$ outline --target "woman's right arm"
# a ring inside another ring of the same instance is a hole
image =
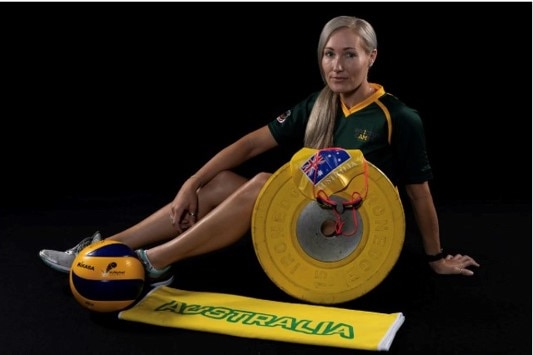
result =
[[[192,188],[195,190],[206,184],[215,176],[222,171],[235,168],[252,158],[277,146],[277,142],[272,135],[269,128],[266,125],[258,129],[247,134],[220,151],[198,170],[189,180],[192,180]]]
[[[277,146],[278,144],[271,133],[269,128],[266,125],[245,135],[233,143],[221,150],[203,165],[196,173],[186,180],[178,192],[172,204],[170,213],[173,219],[178,221],[185,211],[197,211],[197,190],[201,187],[206,184],[219,173],[226,170],[230,170],[239,166],[248,160]]]

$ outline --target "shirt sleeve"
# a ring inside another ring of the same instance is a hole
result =
[[[393,131],[391,144],[394,151],[394,162],[399,184],[408,184],[421,183],[432,179],[433,175],[427,152],[425,134],[422,120],[417,111],[402,104],[392,116],[392,127]]]
[[[300,102],[293,107],[280,114],[277,118],[269,122],[268,126],[274,138],[280,146],[298,146],[303,147],[306,127],[313,105],[319,93],[313,93],[304,100]]]

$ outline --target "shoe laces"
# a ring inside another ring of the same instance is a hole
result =
[[[82,241],[72,248],[67,250],[66,253],[70,254],[74,254],[76,255],[82,250],[89,245],[96,241],[100,240],[99,236],[100,235],[96,234],[92,236],[84,238]]]
[[[75,246],[72,248],[67,250],[66,253],[73,254],[77,254],[84,248],[90,244],[91,244],[92,240],[92,238],[90,237],[88,237],[84,239]]]

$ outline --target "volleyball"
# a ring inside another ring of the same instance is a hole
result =
[[[75,298],[83,307],[96,312],[114,312],[123,310],[134,303],[141,294],[144,286],[145,272],[142,262],[138,258],[134,250],[123,243],[111,240],[102,240],[86,247],[77,255],[73,262],[69,275],[70,288]]]

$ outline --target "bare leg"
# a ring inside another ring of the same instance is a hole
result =
[[[183,232],[179,237],[147,250],[147,255],[154,267],[159,269],[183,259],[217,250],[232,244],[245,235],[250,228],[253,209],[255,202],[260,191],[271,174],[261,173],[243,185],[209,213],[189,229]],[[164,219],[168,220],[169,215],[165,214]]]
[[[170,203],[169,203],[138,223],[127,229],[107,238],[119,241],[135,249],[155,244],[175,238],[179,234],[169,220]],[[225,171],[219,174],[198,191],[199,208],[198,215],[199,220],[233,193],[241,186],[246,183],[247,179],[229,171]]]

